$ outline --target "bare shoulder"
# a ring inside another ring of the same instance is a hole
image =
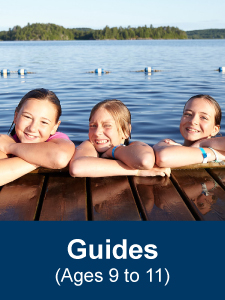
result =
[[[87,140],[83,142],[78,146],[76,148],[75,155],[75,159],[76,158],[83,156],[99,157],[98,153],[92,143],[88,140]]]

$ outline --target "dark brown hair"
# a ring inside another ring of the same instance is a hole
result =
[[[89,121],[90,121],[95,112],[100,108],[104,108],[105,109],[111,114],[115,121],[117,126],[118,132],[121,131],[125,134],[129,136],[128,137],[125,141],[125,145],[129,145],[129,139],[131,136],[130,128],[131,122],[131,116],[130,112],[124,103],[119,100],[115,99],[107,99],[96,104],[92,109],[90,114]]]
[[[46,89],[42,88],[38,89],[35,89],[30,91],[26,94],[23,97],[14,111],[18,113],[26,101],[30,99],[42,100],[46,100],[54,104],[57,111],[56,119],[56,123],[57,123],[62,113],[61,108],[60,102],[58,98],[55,94],[55,93]],[[14,123],[13,121],[12,124],[10,128],[8,133],[9,133],[12,135],[16,134],[15,133],[15,126],[13,128]]]
[[[186,103],[184,107],[184,110],[186,106],[189,101],[197,98],[201,99],[205,99],[206,100],[213,105],[213,106],[215,110],[215,125],[220,125],[222,116],[221,108],[217,101],[212,97],[208,95],[201,94],[194,96],[189,99]]]

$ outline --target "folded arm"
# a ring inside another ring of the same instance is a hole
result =
[[[218,157],[221,160],[225,160],[225,137],[215,137],[217,138],[213,138],[200,140],[194,143],[191,147],[210,147],[217,151]]]
[[[0,138],[0,150],[7,154],[11,154],[15,156],[19,157],[31,164],[33,164],[44,167],[54,169],[58,169],[63,168],[67,166],[74,152],[75,146],[71,141],[64,139],[53,139],[48,142],[36,143],[15,143],[10,137],[1,135]]]
[[[0,186],[1,186],[10,182],[34,170],[38,167],[35,165],[30,164],[20,158],[16,157],[8,158],[8,156],[4,153],[0,151],[0,175],[1,173],[0,180]]]
[[[203,161],[203,156],[201,151],[199,148],[182,146],[178,144],[169,144],[163,140],[153,146],[153,148],[155,152],[156,161],[156,165],[160,167],[168,167],[172,168],[179,167],[191,164],[195,164],[202,163]],[[208,161],[212,161],[215,160],[215,156],[211,149],[207,148],[203,148],[208,155]]]
[[[123,162],[119,160],[100,158],[98,153],[92,144],[87,140],[77,147],[74,155],[70,163],[70,168],[69,168],[71,176],[76,177],[92,177],[115,176],[123,176],[127,175],[140,176],[157,176],[155,175],[164,176],[170,174],[170,170],[162,168],[162,169],[156,167],[156,168],[151,167],[151,170],[146,170],[136,169],[127,165]]]

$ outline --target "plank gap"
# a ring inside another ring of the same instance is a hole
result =
[[[194,218],[198,221],[202,221],[204,220],[202,216],[199,213],[197,209],[192,202],[191,202],[186,194],[180,186],[177,180],[173,174],[171,174],[170,179],[177,191],[181,197],[192,214]]]
[[[148,220],[147,213],[143,204],[140,197],[132,176],[127,176],[128,180],[133,196],[136,203],[137,208],[139,213],[142,220],[142,221],[146,221]]]
[[[88,177],[86,177],[86,186],[87,202],[87,220],[89,221],[93,221],[93,203],[92,199],[91,184],[91,179]]]
[[[34,217],[34,221],[39,221],[40,216],[42,207],[43,205],[43,203],[47,189],[47,187],[49,179],[49,175],[46,175],[44,179],[44,180],[41,193],[40,196],[37,206],[36,212]]]

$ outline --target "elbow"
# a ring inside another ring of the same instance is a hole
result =
[[[70,162],[69,168],[69,172],[72,177],[85,177],[85,175],[83,171],[84,171],[84,167],[81,165],[83,165],[81,160],[80,162],[78,158],[77,160],[74,160]]]
[[[162,151],[156,152],[155,155],[155,162],[158,167],[170,167],[168,155],[164,153],[163,149]]]
[[[56,153],[58,154],[54,157],[54,161],[51,163],[53,164],[52,169],[60,169],[65,168],[68,164],[71,158],[71,154],[70,156],[69,153],[63,152],[65,153],[61,152],[63,153]]]
[[[139,166],[138,167],[139,169],[148,170],[152,168],[153,168],[153,167],[155,163],[155,159],[154,154],[150,153],[147,153],[143,154],[140,160]]]

